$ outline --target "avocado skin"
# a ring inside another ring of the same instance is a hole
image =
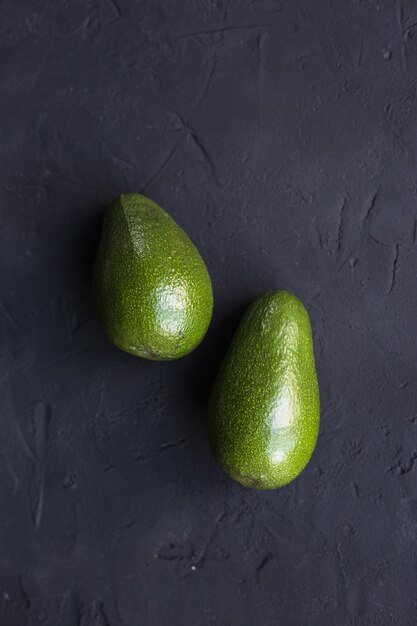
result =
[[[188,354],[201,342],[211,321],[213,306],[212,284],[207,269],[198,251],[189,238],[168,213],[151,200],[138,194],[122,194],[106,211],[93,276],[93,289],[99,312],[107,335],[114,344],[123,350],[134,355],[153,360],[173,360]]]
[[[209,424],[209,436],[212,449],[217,461],[230,477],[245,486],[260,489],[275,489],[288,484],[300,474],[307,464],[314,450],[319,430],[319,391],[314,358],[311,328],[308,314],[302,303],[291,293],[284,291],[268,292],[256,300],[247,310],[236,332],[222,365],[211,396]]]

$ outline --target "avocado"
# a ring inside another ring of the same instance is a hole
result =
[[[273,291],[259,297],[247,310],[234,336],[219,373],[210,399],[209,435],[212,449],[219,464],[232,478],[245,486],[260,489],[274,489],[286,485],[298,476],[308,463],[316,444],[319,426],[319,391],[314,359],[312,335],[308,313],[300,300],[287,291]]]
[[[185,233],[165,210],[149,199],[139,194],[130,193],[121,195],[106,211],[94,269],[93,286],[95,297],[105,330],[111,341],[122,350],[137,356],[153,360],[172,360],[183,356],[192,351],[202,340],[211,321],[213,306],[212,284],[207,269],[197,249]]]

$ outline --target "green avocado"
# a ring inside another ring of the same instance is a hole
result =
[[[106,212],[94,270],[93,285],[96,300],[106,333],[112,342],[122,350],[137,356],[153,360],[172,360],[183,356],[192,351],[202,340],[211,321],[213,306],[212,284],[207,269],[197,249],[185,233],[165,210],[149,199],[137,194],[131,193],[122,195]]]
[[[255,301],[247,310],[237,330],[224,360],[212,393],[210,405],[209,433],[212,450],[221,467],[235,480],[248,487],[260,489],[274,489],[284,486],[296,478],[306,466],[315,448],[319,426],[319,392],[314,358],[311,328],[308,314],[302,303],[291,293],[284,291],[268,292]]]

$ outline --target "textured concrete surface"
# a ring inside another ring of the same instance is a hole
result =
[[[185,626],[416,625],[417,491],[416,321],[417,317],[416,4],[410,0],[166,0],[1,0],[0,5],[0,207],[1,292],[0,597],[1,626]],[[309,466],[298,480],[279,492],[249,491],[230,481],[213,462],[205,434],[207,393],[243,308],[257,295],[270,288],[289,288],[305,301],[312,318],[322,399],[322,423],[318,446]],[[105,338],[91,300],[90,277],[104,207],[122,191],[143,191],[171,212],[197,244],[211,271],[215,292],[215,315],[206,340],[192,355],[174,363],[147,363],[116,350]]]

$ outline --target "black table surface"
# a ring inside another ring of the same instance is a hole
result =
[[[1,0],[0,5],[0,207],[1,269],[0,622],[1,626],[273,626],[416,625],[417,486],[416,323],[417,318],[416,3],[411,0],[141,0]],[[312,320],[322,405],[320,436],[310,465],[295,482],[278,491],[252,491],[232,482],[214,463],[206,438],[207,400],[214,377],[244,308],[261,292],[284,288],[296,293],[307,306]],[[122,353],[106,339],[91,298],[91,272],[105,206],[124,191],[141,191],[165,207],[196,243],[212,275],[215,299],[214,319],[204,342],[191,355],[172,363],[149,362]]]

